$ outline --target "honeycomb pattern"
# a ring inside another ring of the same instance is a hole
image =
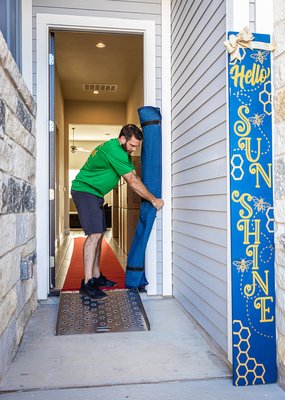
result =
[[[266,226],[268,232],[273,233],[274,233],[274,214],[273,207],[269,207],[266,212],[267,221]]]
[[[267,81],[264,85],[264,90],[259,93],[259,101],[263,104],[263,108],[264,112],[268,115],[271,115],[272,111],[272,102],[271,98],[272,94],[271,89],[271,81]]]
[[[241,321],[237,320],[233,320],[233,337],[234,341],[233,345],[238,351],[237,360],[236,375],[235,386],[242,386],[250,384],[256,384],[265,383],[264,377],[265,371],[264,365],[257,363],[256,359],[249,356],[250,344],[249,340],[251,335],[251,333],[248,327],[244,327]]]
[[[242,180],[244,173],[242,166],[244,162],[244,161],[241,155],[240,154],[236,154],[232,156],[231,160],[231,164],[232,168],[231,175],[232,176],[234,180]]]

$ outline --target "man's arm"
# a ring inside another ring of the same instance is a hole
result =
[[[135,192],[143,198],[147,200],[152,203],[153,206],[158,210],[162,208],[164,204],[164,202],[162,199],[156,198],[153,194],[149,192],[138,176],[137,176],[135,171],[132,171],[128,173],[123,175],[123,177],[125,180],[130,186],[134,192]]]

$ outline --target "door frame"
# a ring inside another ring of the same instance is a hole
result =
[[[49,284],[50,288],[55,289],[55,243],[56,239],[55,232],[55,178],[56,180],[55,171],[56,164],[55,153],[55,85],[55,62],[49,62],[48,75],[49,73],[49,120],[53,121],[53,125],[50,124],[49,129],[49,258],[50,262],[49,269]],[[55,37],[53,32],[49,32],[49,53],[54,55],[55,51]]]
[[[48,41],[50,29],[60,29],[68,31],[94,31],[102,32],[143,34],[144,40],[144,104],[156,106],[156,83],[155,60],[155,20],[134,20],[70,15],[44,14],[38,13],[36,17],[36,38],[37,46],[36,50],[37,72],[36,80],[37,84],[36,98],[37,104],[37,176],[36,180],[37,194],[37,246],[38,268],[38,299],[46,299],[49,292],[49,195],[48,186],[49,172],[48,131],[49,120],[48,115],[48,106],[49,102],[48,93]],[[146,254],[146,272],[150,283],[148,287],[148,294],[157,294],[157,247],[156,243],[157,231],[155,222],[150,236]]]

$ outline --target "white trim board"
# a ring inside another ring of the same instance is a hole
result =
[[[26,84],[32,94],[32,34],[32,0],[22,0],[21,4],[22,14],[22,75]]]
[[[227,2],[228,25],[227,29],[229,30],[227,31],[237,31],[237,32],[241,31],[244,27],[249,25],[249,0],[231,0]]]
[[[49,207],[48,192],[49,180],[48,176],[49,166],[48,139],[48,38],[50,28],[55,29],[95,31],[101,31],[116,33],[142,33],[144,36],[144,100],[145,104],[155,106],[156,101],[155,92],[155,22],[150,20],[135,20],[81,16],[49,14],[37,14],[36,18],[37,66],[37,174],[36,182],[37,194],[37,245],[38,267],[38,299],[46,299],[49,291]],[[146,252],[146,269],[147,277],[150,283],[148,286],[148,294],[156,294],[157,290],[157,275],[156,226],[155,222]]]
[[[273,30],[273,1],[263,0],[256,0],[256,33],[262,33],[271,34],[272,36]]]
[[[162,131],[163,135],[162,146],[162,197],[164,201],[164,206],[162,210],[163,222],[163,238],[162,249],[163,271],[163,296],[171,296],[173,291],[172,290],[172,193],[171,170],[171,160],[172,156],[171,151],[171,7],[170,0],[162,0],[162,115]]]
[[[227,2],[228,29],[228,31],[236,31],[238,32],[246,26],[249,26],[249,21],[250,17],[249,12],[249,0],[231,0]],[[255,33],[261,33],[272,34],[273,28],[273,2],[266,0],[256,0],[255,6],[256,8]]]

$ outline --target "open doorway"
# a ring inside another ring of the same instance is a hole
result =
[[[54,99],[57,146],[56,163],[55,214],[56,221],[55,244],[55,288],[61,289],[72,253],[72,236],[83,235],[70,194],[70,181],[87,159],[93,149],[102,142],[118,136],[121,127],[127,123],[139,124],[137,108],[143,105],[143,35],[114,34],[66,31],[54,31],[55,43],[55,91]],[[108,227],[106,238],[110,242],[114,240],[118,248],[119,259],[124,264],[135,228],[139,207],[139,200],[129,194],[125,184],[121,183],[105,200],[105,204]],[[134,156],[135,163],[139,166],[139,153]]]

